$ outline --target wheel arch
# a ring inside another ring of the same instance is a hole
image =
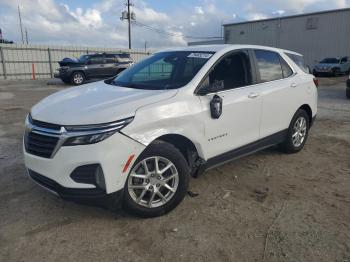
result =
[[[76,70],[72,70],[72,72],[70,74],[70,79],[73,75],[73,74],[78,72],[83,74],[86,79],[87,77],[87,76],[84,71],[85,70],[79,69],[74,69]]]
[[[305,111],[307,114],[309,118],[309,125],[311,125],[312,121],[312,117],[313,115],[311,107],[307,104],[304,104],[298,108],[298,110],[300,109]]]
[[[171,144],[178,149],[185,158],[191,170],[191,174],[196,171],[197,167],[197,163],[200,158],[201,160],[201,154],[194,142],[190,139],[183,135],[177,134],[167,134],[160,136],[159,136],[150,143],[154,143],[158,141],[162,141]]]

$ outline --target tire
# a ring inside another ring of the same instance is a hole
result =
[[[347,87],[346,90],[346,96],[349,100],[350,98],[350,87]]]
[[[85,77],[84,73],[83,73],[79,71],[75,72],[73,72],[71,76],[70,81],[73,85],[80,85],[84,83],[85,81]]]
[[[340,75],[340,73],[341,73],[339,68],[334,68],[333,71],[333,76],[336,77]]]
[[[184,157],[176,147],[166,142],[158,141],[148,146],[135,162],[130,172],[124,187],[123,208],[126,212],[139,217],[149,218],[163,215],[174,209],[183,199],[187,192],[189,181],[189,167]],[[155,166],[156,160],[161,171],[168,167],[163,173],[155,173]],[[147,166],[148,172],[146,172],[145,165]],[[167,188],[171,187],[174,191]]]
[[[304,110],[300,109],[295,113],[293,117],[288,129],[286,140],[281,144],[281,147],[284,152],[290,154],[296,153],[303,149],[304,146],[308,137],[309,130],[310,124],[310,120],[308,115]],[[299,135],[295,135],[297,131],[296,129],[301,120],[302,124],[303,123],[301,128],[298,134]],[[301,140],[297,141],[299,137],[300,139]]]

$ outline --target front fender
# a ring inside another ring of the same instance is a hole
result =
[[[199,156],[205,158],[205,153],[202,147],[205,136],[205,127],[200,117],[201,109],[201,105],[198,97],[194,96],[186,100],[183,100],[174,98],[169,100],[143,107],[137,110],[133,123],[132,122],[122,130],[124,134],[144,145],[147,146],[161,136],[173,134],[184,136],[193,142],[197,149]]]

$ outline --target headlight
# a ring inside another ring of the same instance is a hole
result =
[[[65,126],[67,138],[63,144],[63,146],[67,146],[84,145],[97,143],[106,139],[129,124],[133,120],[132,116],[131,118],[124,119],[116,122],[111,123],[94,125],[78,126]]]
[[[114,131],[103,133],[91,135],[79,136],[68,138],[63,145],[64,146],[70,146],[81,145],[92,144],[97,143],[106,139],[115,133],[118,130]]]

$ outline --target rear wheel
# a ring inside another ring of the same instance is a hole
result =
[[[127,212],[140,217],[154,217],[162,215],[174,209],[183,199],[187,191],[189,180],[189,169],[186,160],[177,148],[170,144],[165,142],[157,142],[150,145],[140,156],[136,161],[130,172],[124,188],[124,200],[123,205]]]
[[[286,140],[281,144],[283,150],[287,153],[296,153],[300,151],[304,146],[306,142],[308,135],[309,127],[309,123],[310,123],[308,114],[303,110],[299,109],[295,114],[292,120],[288,129]]]
[[[73,72],[71,78],[71,83],[75,85],[80,85],[84,83],[85,79],[85,75],[81,72],[77,71],[79,72]]]

